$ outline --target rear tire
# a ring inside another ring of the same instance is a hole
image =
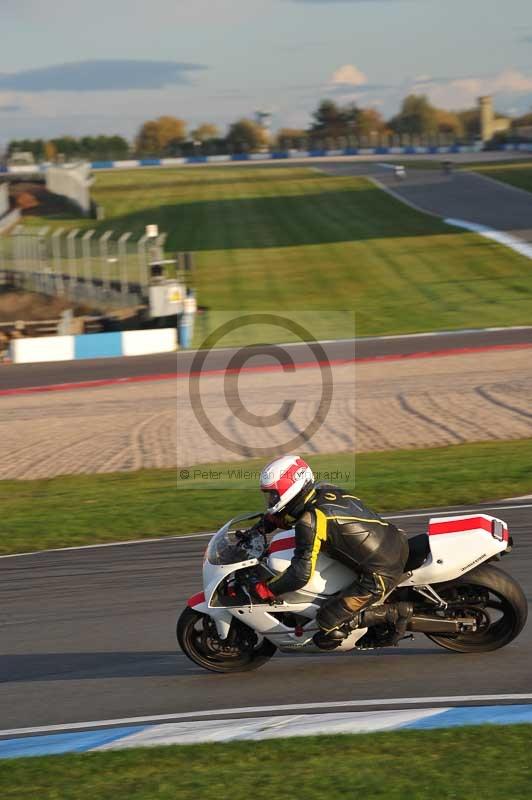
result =
[[[488,602],[485,607],[483,627],[475,632],[456,634],[446,636],[430,634],[426,634],[432,641],[448,650],[465,653],[489,652],[505,646],[518,636],[526,624],[528,609],[527,600],[520,586],[511,576],[489,563],[479,567],[460,578],[440,587],[436,585],[435,589],[443,599],[449,599],[454,589],[467,586],[485,589],[489,594]],[[496,620],[492,619],[496,610],[501,614]],[[475,606],[468,607],[474,612]]]
[[[233,673],[257,669],[270,659],[276,651],[275,645],[265,639],[252,648],[246,647],[239,650],[238,646],[224,648],[221,641],[209,631],[209,617],[187,606],[178,619],[176,632],[179,645],[187,657],[202,668],[219,673]],[[251,629],[248,629],[250,636],[256,636]],[[239,621],[235,620],[233,625]]]

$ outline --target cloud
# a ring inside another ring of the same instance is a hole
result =
[[[0,89],[22,92],[39,92],[58,91],[67,92],[106,91],[134,89],[158,89],[171,84],[186,84],[190,82],[189,73],[206,69],[204,65],[166,61],[119,60],[93,60],[64,64],[10,73],[0,73]]]
[[[23,106],[16,104],[0,104],[0,113],[13,113],[18,112],[23,110]]]
[[[367,76],[355,66],[351,64],[346,64],[336,70],[333,75],[331,81],[332,85],[351,86],[362,86],[368,83]]]
[[[518,70],[510,68],[492,76],[486,77],[465,76],[460,78],[442,79],[431,78],[424,80],[416,79],[407,91],[426,93],[434,104],[449,108],[463,108],[476,105],[478,97],[482,95],[493,95],[497,101],[508,108],[517,100],[517,107],[528,102],[528,97],[532,91],[532,76],[524,74]]]

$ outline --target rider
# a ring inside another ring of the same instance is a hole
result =
[[[400,581],[409,553],[406,534],[363,504],[360,499],[331,484],[315,482],[313,472],[307,463],[297,455],[277,458],[265,467],[260,476],[260,489],[267,497],[267,511],[257,526],[265,534],[279,528],[295,527],[295,551],[290,566],[281,574],[267,581],[255,584],[254,591],[260,599],[267,601],[281,595],[299,590],[309,581],[315,569],[318,553],[322,550],[334,559],[352,568],[357,576],[355,581],[339,594],[327,600],[318,611],[317,620],[320,630],[314,637],[315,643],[324,649],[335,649],[347,635],[340,629],[348,622],[354,620],[362,609],[383,600]]]

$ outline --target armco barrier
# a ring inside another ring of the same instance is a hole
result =
[[[9,357],[13,363],[27,363],[46,362],[142,355],[171,352],[177,349],[177,331],[173,328],[167,328],[91,334],[17,339],[10,342]]]

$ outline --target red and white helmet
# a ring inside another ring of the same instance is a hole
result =
[[[260,490],[268,496],[268,513],[273,514],[277,513],[283,509],[295,498],[308,487],[314,483],[314,475],[308,464],[298,456],[289,455],[275,459],[264,468],[260,476]]]

